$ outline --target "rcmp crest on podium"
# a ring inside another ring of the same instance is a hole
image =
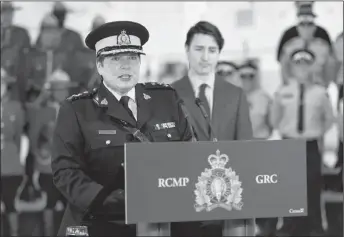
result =
[[[198,183],[196,183],[196,189],[194,192],[196,196],[196,203],[194,206],[196,212],[200,212],[204,210],[208,212],[216,208],[220,207],[230,211],[233,209],[237,210],[241,210],[243,205],[242,196],[243,188],[241,188],[241,183],[239,180],[239,176],[235,174],[237,173],[231,169],[233,168],[225,168],[225,166],[229,160],[228,156],[225,154],[221,154],[217,149],[216,154],[212,154],[208,157],[208,161],[212,168],[207,170],[207,167],[203,173],[198,178]]]

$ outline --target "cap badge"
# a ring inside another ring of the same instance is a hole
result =
[[[117,38],[117,44],[121,46],[122,45],[127,45],[131,44],[130,38],[129,35],[127,35],[125,30],[122,30],[120,35]]]

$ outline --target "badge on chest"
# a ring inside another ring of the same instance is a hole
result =
[[[165,129],[175,128],[175,122],[167,122],[165,123],[155,124],[154,127],[155,130],[157,131]]]

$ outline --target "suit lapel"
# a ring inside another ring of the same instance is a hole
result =
[[[152,107],[151,103],[154,98],[149,93],[146,93],[142,85],[141,84],[137,84],[135,93],[136,93],[137,113],[137,128],[140,129],[149,121],[153,114],[152,111]]]
[[[196,133],[200,136],[199,132],[200,133],[202,133],[202,137],[210,137],[208,136],[207,127],[208,127],[206,122],[200,110],[195,103],[195,98],[196,100],[194,93],[190,80],[186,75],[185,77],[181,79],[180,86],[178,89],[178,94],[182,97],[187,108],[191,118],[196,130]]]
[[[221,78],[217,77],[215,79],[215,83],[213,95],[213,101],[214,101],[213,105],[212,118],[211,122],[216,136],[218,137],[221,132],[221,125],[226,122],[230,119],[230,115],[235,113],[232,108],[236,108],[237,107],[233,106],[232,105],[230,109],[226,108],[233,103],[228,98],[230,97],[231,91],[228,82],[223,81]]]
[[[106,107],[106,114],[110,116],[111,117],[125,121],[134,126],[136,126],[136,122],[119,102],[114,95],[111,94],[105,87],[102,82],[98,91],[98,95],[96,95],[95,100],[99,103],[101,107]]]

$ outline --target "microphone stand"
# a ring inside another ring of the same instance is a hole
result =
[[[203,104],[203,101],[201,99],[197,98],[195,100],[195,104],[199,107],[203,116],[207,122],[208,125],[210,129],[210,134],[212,138],[211,140],[214,142],[217,142],[218,140],[215,135],[214,130],[211,124],[210,118]]]

